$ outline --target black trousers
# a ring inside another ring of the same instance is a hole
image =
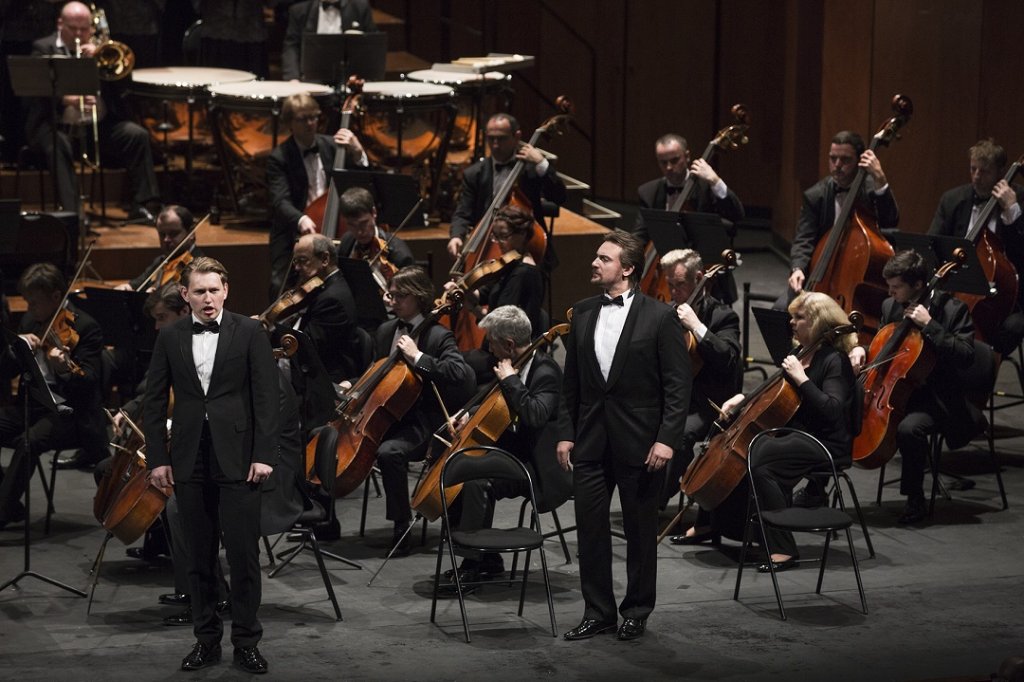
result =
[[[258,486],[229,478],[221,471],[214,453],[208,428],[205,424],[194,472],[188,480],[176,482],[175,493],[182,520],[187,528],[185,547],[189,554],[189,590],[193,612],[194,633],[198,642],[211,645],[220,642],[223,632],[223,624],[215,609],[218,596],[217,564],[222,535],[229,566],[231,591],[230,596],[232,618],[231,641],[235,647],[255,646],[261,640],[262,630],[257,614],[261,599],[261,575],[259,563],[259,529],[261,493]]]
[[[461,494],[461,515],[458,525],[458,530],[468,532],[492,527],[496,500],[529,496],[529,484],[525,481],[479,479],[466,482],[463,486]],[[480,551],[464,550],[459,553],[466,558],[477,560],[482,559]]]
[[[0,445],[14,448],[14,452],[6,474],[0,474],[0,521],[8,521],[28,487],[35,465],[35,459],[45,452],[72,445],[76,439],[77,430],[71,413],[55,413],[39,408],[30,407],[30,423],[28,436],[31,452],[26,449],[24,413],[20,398],[16,398],[16,404],[0,409]]]
[[[603,461],[580,461],[574,464],[573,477],[576,520],[578,529],[581,588],[585,604],[584,618],[608,622],[617,622],[613,585],[610,510],[612,491],[618,487],[626,542],[627,588],[617,611],[625,618],[645,619],[654,609],[656,594],[657,563],[658,506],[663,485],[664,471],[648,472],[642,467],[628,466],[616,460],[612,453],[605,453]]]
[[[408,463],[416,461],[420,461],[424,459],[429,441],[425,440],[419,430],[408,426],[400,426],[395,433],[391,434],[379,445],[377,453],[377,464],[380,471],[386,499],[386,519],[398,524],[407,523],[412,519],[408,478]]]

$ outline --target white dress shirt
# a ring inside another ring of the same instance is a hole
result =
[[[630,289],[623,296],[623,305],[602,305],[599,314],[595,330],[594,344],[595,352],[602,375],[607,382],[609,375],[616,349],[630,309],[635,297],[634,290]],[[605,294],[605,298],[610,298]]]
[[[192,347],[193,357],[197,373],[199,377],[204,394],[208,392],[220,334],[204,333],[192,335]],[[194,323],[206,324],[192,313],[191,318]],[[215,321],[220,325],[224,313],[222,309]]]

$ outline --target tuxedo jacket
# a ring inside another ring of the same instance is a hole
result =
[[[388,261],[399,269],[415,264],[415,259],[408,245],[398,236],[391,238],[390,233],[382,229],[379,232],[379,236],[386,241],[390,239],[388,250]],[[353,253],[356,243],[354,234],[347,232],[341,236],[338,247],[338,258],[354,258]]]
[[[300,489],[305,478],[304,461],[304,441],[300,424],[299,403],[296,394],[282,372],[277,372],[280,403],[280,426],[276,460],[272,472],[266,481],[261,484],[261,508],[260,531],[261,535],[271,535],[288,531],[304,510],[303,498]]]
[[[186,481],[193,475],[203,426],[207,420],[216,458],[222,471],[231,480],[244,480],[253,461],[273,465],[277,460],[280,409],[278,375],[268,336],[258,321],[224,310],[208,393],[204,394],[195,366],[192,349],[192,315],[186,316],[159,332],[147,376],[144,424],[149,469],[170,464],[176,481]],[[173,419],[169,447],[167,440],[166,417],[168,412],[169,390],[174,389]]]
[[[488,157],[467,167],[463,174],[463,181],[456,208],[453,214],[450,230],[450,236],[464,238],[468,235],[483,216],[493,199],[494,162]],[[545,198],[559,205],[565,204],[566,196],[566,187],[558,176],[553,162],[549,162],[547,172],[542,176],[535,176],[524,170],[518,180],[519,187],[530,201],[536,219],[539,223],[544,224],[541,200]]]
[[[602,295],[586,299],[574,306],[571,331],[566,340],[563,393],[569,417],[562,440],[574,441],[573,461],[602,461],[606,453],[627,466],[642,467],[652,443],[660,442],[674,449],[681,449],[692,384],[690,365],[682,328],[673,308],[640,293],[635,293],[633,301],[616,348],[607,382],[602,375],[594,349],[596,323],[602,307]]]
[[[425,326],[415,340],[422,355],[412,369],[424,383],[418,400],[400,422],[400,426],[411,429],[421,440],[426,440],[444,421],[444,414],[429,383],[435,384],[445,401],[447,410],[451,413],[469,399],[475,386],[474,376],[459,351],[453,333],[435,322]],[[399,319],[395,318],[385,322],[377,329],[374,342],[376,359],[382,359],[389,355]]]
[[[697,352],[704,364],[699,373],[694,378],[689,411],[710,414],[717,414],[709,401],[719,405],[739,391],[741,374],[740,355],[741,351],[739,317],[732,308],[709,296],[695,312],[707,328],[704,338],[697,344]]]
[[[353,295],[342,273],[337,271],[320,286],[308,294],[309,302],[300,315],[299,329],[305,333],[316,350],[331,381],[337,383],[362,372],[362,353],[357,335],[357,311]]]
[[[301,150],[293,137],[289,136],[286,140],[273,149],[268,157],[266,174],[272,209],[271,230],[271,242],[281,239],[287,240],[290,248],[292,242],[297,238],[298,222],[304,211],[309,187]],[[328,188],[329,186],[329,172],[333,165],[336,148],[331,136],[317,134],[315,142],[324,168],[328,173]]]
[[[720,200],[713,193],[709,184],[701,178],[694,177],[696,185],[693,198],[695,204],[694,211],[717,214],[721,217],[734,223],[743,219],[745,214],[743,206],[735,193],[729,188],[725,198]],[[639,202],[640,208],[665,209],[667,196],[667,180],[663,177],[641,184],[638,189]],[[632,232],[646,243],[650,239],[639,212]]]
[[[832,228],[836,218],[836,187],[834,179],[830,176],[823,179],[804,192],[802,209],[791,248],[790,263],[792,269],[801,268],[806,275],[815,247],[825,233]],[[889,229],[897,227],[899,220],[899,211],[890,187],[880,195],[875,193],[870,177],[866,177],[857,200],[856,208],[875,218],[880,229]]]
[[[301,46],[303,33],[317,33],[320,1],[316,0],[304,0],[291,6],[288,12],[288,21],[282,49],[282,80],[301,79]],[[356,29],[365,32],[378,31],[372,16],[372,11],[367,0],[341,0],[341,32]]]

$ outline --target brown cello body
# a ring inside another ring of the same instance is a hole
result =
[[[990,296],[984,296],[961,293],[955,295],[968,306],[975,325],[976,338],[991,344],[1003,321],[1016,308],[1019,289],[1019,275],[1015,267],[1005,254],[1005,250],[999,237],[987,229],[982,229],[976,241],[976,252],[986,279],[992,286],[995,293]]]
[[[112,498],[102,521],[102,526],[125,544],[131,544],[138,540],[153,523],[163,510],[173,490],[159,488],[150,481],[145,459],[138,453],[129,453],[130,456],[122,460],[118,469],[113,469],[113,474],[123,482],[117,494]]]

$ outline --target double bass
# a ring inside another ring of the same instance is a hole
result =
[[[847,313],[857,310],[863,314],[866,331],[874,332],[878,329],[881,305],[887,294],[882,271],[885,264],[894,254],[893,248],[881,233],[876,220],[856,206],[867,172],[864,168],[859,168],[847,192],[834,225],[815,248],[810,264],[810,274],[804,284],[804,290],[822,292],[834,298]],[[910,98],[897,94],[892,99],[893,116],[886,121],[872,138],[869,148],[873,153],[882,145],[889,145],[914,112]]]
[[[723,262],[707,268],[700,282],[696,285],[685,303],[695,310],[705,298],[710,286],[716,278],[730,271],[739,265],[739,254],[731,249],[727,249],[721,253]],[[686,330],[688,352],[690,357],[691,367],[691,376],[696,377],[703,367],[703,359],[698,351],[698,341],[694,333]]]
[[[435,521],[442,513],[442,503],[439,483],[442,468],[453,452],[466,447],[495,444],[512,423],[512,415],[497,380],[494,380],[481,389],[468,404],[452,417],[453,421],[473,408],[477,408],[465,424],[459,428],[441,455],[436,458],[412,495],[411,508],[430,521]],[[553,327],[536,340],[511,363],[518,372],[542,346],[553,343],[557,338],[569,332],[570,323],[563,323]],[[460,484],[445,489],[445,498],[449,506],[463,489]]]
[[[913,391],[923,384],[935,367],[936,359],[934,350],[927,345],[918,327],[910,320],[906,318],[899,322],[887,325],[880,330],[873,340],[868,351],[866,367],[857,379],[863,391],[863,411],[861,430],[853,441],[852,460],[861,467],[872,469],[882,467],[895,455],[897,428],[906,412],[906,405]],[[954,260],[941,265],[911,305],[926,305],[932,291],[956,269],[966,262],[966,254],[959,248],[953,251]]]
[[[784,370],[780,369],[747,395],[730,417],[717,420],[681,480],[681,490],[706,510],[713,510],[727,498],[746,476],[748,451],[751,440],[760,432],[787,424],[799,409],[801,402],[798,392],[787,376]],[[827,331],[813,344],[795,350],[795,357],[802,359],[812,354],[826,341],[830,343],[843,335],[857,332],[861,317],[857,312],[850,314],[850,323],[837,326]]]
[[[735,150],[748,143],[747,132],[749,128],[749,115],[746,106],[738,102],[729,110],[737,122],[720,130],[709,143],[700,158],[706,162],[710,163],[718,149]],[[666,273],[661,272],[659,255],[652,241],[646,244],[643,273],[640,284],[641,290],[646,294],[663,302],[671,302],[672,298],[667,286]],[[669,210],[680,211],[689,203],[697,186],[696,179],[693,173],[689,173],[682,189],[675,197]]]
[[[334,496],[341,497],[358,488],[371,472],[378,448],[390,428],[402,419],[416,402],[422,389],[422,381],[405,360],[400,350],[396,347],[388,356],[374,362],[342,397],[329,424],[338,431],[337,460]],[[409,335],[416,337],[428,325],[462,303],[463,291],[457,288],[445,292],[425,318]],[[318,483],[315,473],[315,457],[319,434],[306,447],[305,465],[308,479]]]
[[[1016,307],[1019,293],[1019,274],[1011,261],[1007,258],[1002,240],[986,227],[999,204],[995,196],[991,196],[982,207],[975,221],[969,228],[965,238],[976,246],[977,255],[990,289],[989,296],[960,293],[955,295],[967,305],[975,324],[976,338],[991,343],[1003,322]],[[1024,162],[1024,156],[1020,156],[1010,167],[1003,179],[1010,184]]]

